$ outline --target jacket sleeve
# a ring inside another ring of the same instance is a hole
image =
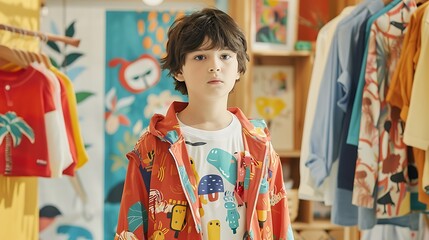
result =
[[[288,203],[284,183],[281,163],[280,159],[278,155],[274,150],[270,143],[270,161],[268,167],[268,174],[270,195],[271,209],[273,231],[273,235],[278,237],[277,239],[293,240],[294,238],[289,214]]]
[[[150,180],[150,176],[145,176],[145,173],[148,173],[145,168],[143,159],[147,154],[143,155],[141,154],[147,152],[140,146],[144,145],[139,141],[133,151],[130,152],[126,155],[129,161],[124,185],[116,233],[115,240],[130,239],[137,239],[141,240],[148,239],[144,236],[147,234],[148,224],[148,213],[149,191],[149,183],[145,184],[144,178],[147,182]]]

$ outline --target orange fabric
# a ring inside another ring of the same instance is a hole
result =
[[[427,2],[421,6],[412,14],[409,25],[409,28],[405,34],[400,58],[398,62],[397,67],[393,74],[386,99],[392,106],[396,106],[401,109],[400,118],[405,121],[410,103],[414,74],[420,53],[422,19],[426,8],[429,4],[429,2]]]
[[[422,5],[412,14],[409,25],[409,28],[405,35],[403,46],[397,68],[396,69],[392,77],[389,90],[387,96],[387,101],[393,106],[398,106],[401,110],[400,116],[402,120],[406,122],[408,114],[408,111],[410,104],[415,70],[419,59],[421,42],[421,30],[423,17],[426,9],[429,5],[429,1]],[[422,187],[422,177],[425,159],[425,151],[417,148],[413,148],[413,152],[416,165],[419,176],[418,181],[418,200],[423,203],[429,205],[429,195],[425,193]]]

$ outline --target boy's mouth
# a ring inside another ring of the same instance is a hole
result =
[[[224,82],[218,79],[213,79],[208,82],[209,83],[222,83]]]

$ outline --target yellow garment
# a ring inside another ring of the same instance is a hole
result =
[[[68,100],[72,126],[73,138],[75,143],[77,154],[77,158],[76,169],[80,168],[87,162],[89,158],[85,149],[84,142],[81,133],[78,116],[77,109],[77,103],[73,86],[71,80],[63,73],[54,67],[53,66],[49,69],[61,80],[64,85],[66,89],[66,93]]]
[[[426,80],[429,73],[427,66],[429,66],[429,9],[427,6],[422,20],[421,33],[421,50],[414,76],[412,87],[412,94],[408,114],[406,120],[406,124],[404,134],[404,141],[406,144],[426,151],[426,155],[425,160],[422,161],[424,166],[422,170],[419,169],[419,176],[422,180],[422,185],[418,187],[421,189],[429,185],[429,152],[429,126],[427,123],[429,122],[429,109],[426,104],[429,100],[428,93],[429,85],[429,81]],[[420,191],[419,193],[419,201],[420,199]]]
[[[38,195],[38,181],[36,177],[10,177],[0,176],[0,239],[29,240],[38,240],[39,222]]]

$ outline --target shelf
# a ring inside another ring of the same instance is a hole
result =
[[[300,150],[291,150],[287,151],[277,151],[277,153],[280,157],[289,158],[299,158],[300,156]]]
[[[255,57],[277,57],[275,56],[282,57],[306,57],[311,56],[311,51],[293,51],[277,50],[273,50],[269,49],[267,50],[253,50],[252,52]]]
[[[342,226],[336,225],[331,223],[330,220],[315,220],[309,223],[299,222],[292,222],[292,228],[296,230],[305,230],[309,229],[314,230],[329,230],[340,229],[344,229],[344,227]]]

